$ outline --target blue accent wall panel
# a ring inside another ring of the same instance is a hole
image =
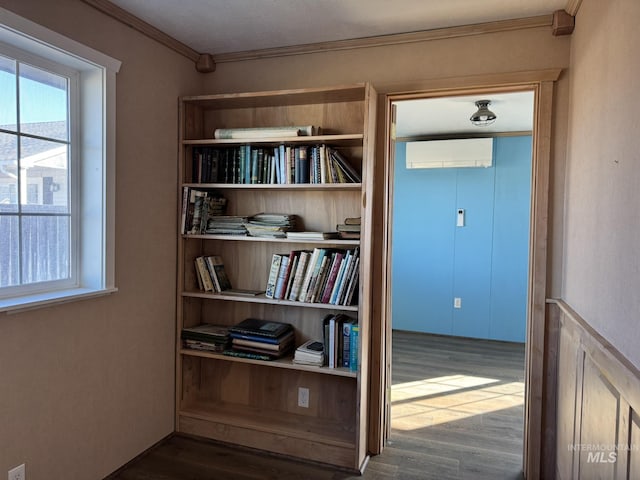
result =
[[[442,334],[452,334],[452,316],[451,305],[453,278],[454,227],[451,221],[451,212],[455,207],[455,191],[456,173],[453,169],[427,170],[406,170],[405,143],[398,144],[396,155],[392,257],[392,315],[394,328]]]
[[[494,213],[495,223],[493,239],[492,274],[491,319],[488,338],[502,340],[524,342],[526,329],[526,314],[528,283],[528,259],[530,224],[531,170],[532,146],[531,137],[500,137],[494,143],[494,158],[496,162],[495,201]]]
[[[493,196],[495,168],[458,168],[457,173],[457,207],[450,212],[450,222],[455,225],[457,208],[464,209],[466,214],[464,227],[455,227],[454,260],[454,287],[453,296],[461,298],[462,308],[453,308],[453,335],[478,338],[488,338],[490,319],[491,273],[493,218]]]
[[[531,137],[501,137],[494,139],[494,159],[492,168],[406,169],[406,144],[397,143],[394,176],[392,262],[392,327],[398,329],[469,337],[521,342],[525,341],[527,292],[531,169]],[[456,227],[456,214],[458,207],[465,210],[465,227]],[[453,309],[454,296],[462,299],[462,309]]]

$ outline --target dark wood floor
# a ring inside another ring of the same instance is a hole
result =
[[[393,345],[392,427],[390,441],[383,453],[371,459],[363,476],[357,477],[332,469],[175,435],[112,476],[108,480],[210,480],[216,479],[253,480],[344,480],[360,478],[367,480],[418,480],[433,479],[512,480],[521,478],[523,419],[524,365],[524,345],[436,336],[394,331]]]

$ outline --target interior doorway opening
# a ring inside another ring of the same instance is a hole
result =
[[[394,160],[392,151],[393,113],[392,104],[399,100],[448,96],[471,95],[486,96],[493,93],[524,91],[534,91],[534,113],[532,169],[530,247],[527,305],[525,393],[523,459],[523,470],[527,478],[539,477],[542,465],[541,460],[546,448],[543,430],[550,420],[542,415],[546,400],[544,391],[545,317],[547,250],[549,169],[551,153],[551,134],[554,82],[559,78],[560,70],[482,76],[425,82],[421,85],[413,85],[402,94],[385,90],[381,97],[386,122],[385,133],[385,160],[380,167],[381,188],[380,205],[382,210],[380,229],[381,233],[380,293],[382,300],[381,321],[372,331],[373,345],[380,345],[378,365],[371,378],[369,446],[372,453],[380,453],[388,440],[391,424],[390,420],[392,331],[391,270],[392,260],[391,255],[393,206],[393,174]]]
[[[405,443],[404,449],[428,450],[438,468],[451,469],[453,474],[465,476],[483,469],[494,476],[517,478],[522,465],[524,397],[524,350],[527,310],[533,114],[534,91],[495,93],[480,101],[478,94],[393,101],[395,123],[393,143],[393,193],[391,285],[392,373],[390,408],[391,441]]]

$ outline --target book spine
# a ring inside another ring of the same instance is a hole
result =
[[[290,263],[288,255],[282,255],[281,263],[279,268],[273,299],[282,299],[286,285],[286,281]]]
[[[182,208],[181,215],[181,219],[180,234],[186,234],[187,230],[187,215],[189,204],[189,194],[190,188],[185,186],[183,189]]]
[[[307,263],[311,254],[303,251],[300,254],[293,284],[291,289],[291,293],[288,299],[295,302],[298,298],[305,273]]]
[[[230,332],[229,335],[231,338],[235,338],[240,339],[252,341],[257,341],[265,343],[277,344],[279,342],[278,338],[273,337],[269,337],[252,334],[248,334],[236,332]]]
[[[333,287],[344,256],[343,252],[337,252],[334,260],[332,264],[324,290],[320,302],[323,303],[329,303],[330,298]]]
[[[347,253],[341,263],[331,295],[329,303],[336,304],[336,300],[339,288],[343,278],[346,269],[350,260],[351,256],[351,252],[347,250]]]
[[[286,289],[282,298],[285,299],[289,299],[291,294],[292,287],[294,282],[295,275],[296,275],[299,258],[299,253],[295,252],[297,253],[292,253],[292,257],[290,257],[290,270],[287,274],[287,284]],[[291,259],[293,257],[293,262]]]
[[[298,300],[302,302],[306,302],[308,289],[314,274],[317,274],[317,269],[319,268],[319,264],[318,259],[320,256],[321,249],[315,248],[313,252],[309,261],[299,295]]]
[[[348,284],[351,277],[358,254],[357,249],[351,256],[349,262],[347,266],[344,274],[341,280],[340,284],[335,301],[335,304],[339,305],[342,304],[345,290]]]
[[[215,292],[222,292],[221,286],[215,269],[214,261],[213,257],[210,256],[205,258],[206,265],[214,285]]]
[[[336,319],[334,315],[329,322],[329,347],[328,351],[329,357],[329,368],[336,368],[336,355],[335,357],[336,349]]]
[[[317,276],[315,280],[310,288],[310,293],[308,294],[309,302],[314,303],[318,300],[320,290],[324,283],[327,275],[327,270],[328,270],[331,259],[329,256],[325,255],[323,259]]]
[[[349,365],[350,371],[357,372],[359,363],[359,327],[357,324],[353,324],[351,328],[350,337],[350,358]]]
[[[213,291],[214,289],[213,283],[207,268],[204,257],[197,257],[195,261],[196,263],[197,269],[201,277],[203,285],[204,291]]]
[[[356,289],[358,285],[359,271],[359,266],[360,258],[357,258],[354,265],[353,273],[350,280],[348,287],[345,294],[344,299],[342,304],[346,306],[351,305],[355,289]]]
[[[274,254],[272,260],[269,274],[266,287],[265,296],[268,298],[273,299],[275,294],[276,284],[280,267],[282,260],[282,255]]]
[[[350,322],[344,322],[342,330],[343,341],[342,360],[341,366],[343,367],[350,368],[350,348],[351,346],[350,341],[350,337],[351,329],[353,324]]]

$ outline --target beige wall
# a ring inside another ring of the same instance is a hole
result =
[[[636,366],[640,366],[640,329],[638,324],[640,308],[640,215],[637,209],[640,204],[640,118],[638,114],[640,82],[640,61],[637,53],[640,37],[637,22],[640,17],[640,3],[636,0],[584,0],[577,16],[571,51],[571,98],[566,190],[566,234],[562,297],[570,306]]]
[[[397,93],[434,79],[445,79],[454,77],[568,67],[570,42],[570,36],[554,37],[549,27],[415,43],[320,53],[240,62],[219,64],[215,73],[206,77],[207,86],[206,93],[211,93],[320,86],[369,81],[379,91]],[[551,195],[551,225],[549,253],[550,262],[549,277],[549,295],[559,296],[561,282],[562,222],[565,144],[567,120],[568,80],[565,72],[557,84],[555,108],[552,171],[550,183]]]
[[[116,284],[120,291],[112,296],[0,317],[0,479],[10,467],[26,462],[28,480],[84,480],[101,478],[174,430],[174,334],[175,304],[177,95],[198,93],[201,76],[196,73],[191,62],[76,0],[0,0],[1,6],[124,62],[117,77],[117,149]]]
[[[191,63],[76,0],[0,0],[0,5],[123,61],[118,77],[116,281],[120,291],[109,297],[0,317],[0,474],[15,465],[26,461],[29,480],[72,479],[99,479],[173,430],[173,344],[175,268],[176,154],[176,96],[183,94],[321,86],[370,80],[379,90],[398,91],[424,80],[491,73],[568,67],[570,37],[553,37],[549,28],[544,28],[402,45],[221,64],[215,73],[204,76],[195,74]],[[565,74],[558,83],[552,187],[551,291],[559,291],[562,236],[562,201],[568,84]]]

